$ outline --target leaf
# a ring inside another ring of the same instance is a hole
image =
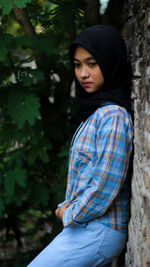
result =
[[[6,203],[9,204],[10,204],[13,198],[15,189],[15,185],[16,183],[22,187],[25,187],[26,183],[26,171],[18,166],[13,169],[14,170],[9,170],[6,174],[4,178],[4,185],[5,191]]]
[[[40,141],[39,139],[39,143],[34,146],[32,146],[31,151],[29,155],[28,160],[29,165],[35,164],[33,163],[35,162],[37,158],[39,158],[45,163],[49,162],[49,157],[47,151],[51,149],[51,147],[50,143],[45,141],[46,140],[42,140]]]
[[[0,8],[1,8],[4,15],[7,14],[9,14],[12,8],[13,2],[12,0],[0,0]]]
[[[13,0],[13,2],[17,7],[21,8],[25,8],[27,4],[27,3],[31,3],[33,1],[31,0]]]
[[[40,118],[40,113],[39,108],[40,110],[40,104],[39,99],[33,92],[29,92],[24,90],[14,90],[9,94],[8,98],[7,109],[12,121],[16,126],[17,124],[18,129],[22,129],[26,120],[30,125],[34,125],[37,118]]]
[[[14,170],[14,175],[16,183],[22,187],[25,187],[26,183],[26,171],[25,170],[20,168],[20,167],[17,166]]]
[[[5,193],[6,203],[9,204],[11,203],[14,193],[15,184],[15,180],[13,174],[13,170],[12,172],[11,170],[7,172],[4,178],[4,185]]]
[[[31,0],[0,0],[0,8],[1,8],[4,15],[6,15],[10,13],[12,9],[13,4],[20,8],[25,8],[27,4],[27,3],[31,3],[33,1]]]

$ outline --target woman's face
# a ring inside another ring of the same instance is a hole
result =
[[[103,86],[104,82],[104,78],[100,68],[96,61],[93,57],[87,50],[80,46],[78,46],[75,51],[74,58],[74,62],[75,74],[77,79],[80,84],[85,90],[88,93],[92,93],[97,91]]]

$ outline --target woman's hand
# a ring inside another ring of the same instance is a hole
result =
[[[68,200],[67,200],[64,205],[60,207],[55,210],[55,214],[58,219],[62,221],[63,215],[65,211],[69,205],[69,204]]]

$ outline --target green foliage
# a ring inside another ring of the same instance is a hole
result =
[[[0,7],[2,10],[4,15],[5,14],[9,14],[11,10],[13,5],[15,5],[20,8],[25,8],[27,3],[31,3],[33,1],[31,0],[1,0],[0,3]]]
[[[0,62],[1,62],[5,61],[7,56],[8,56],[9,51],[8,48],[12,43],[12,36],[11,36],[7,34],[3,34],[1,31],[0,34],[1,32],[0,41]]]
[[[3,213],[5,209],[4,203],[1,199],[0,201],[0,218],[4,217],[3,216]]]
[[[15,183],[24,188],[26,184],[26,171],[18,166],[13,169],[6,172],[4,179],[5,198],[5,202],[8,204],[10,204],[14,196]]]
[[[80,22],[80,16],[84,15],[83,14],[83,12],[81,8],[81,3],[78,2],[80,1],[73,1],[69,0],[67,1],[63,1],[53,0],[52,3],[53,3],[57,6],[53,9],[52,13],[53,17],[53,24],[54,24],[56,29],[59,30],[60,30],[60,20],[63,21],[63,26],[65,31],[66,30],[69,34],[71,37],[73,32],[74,35],[76,33],[72,31],[75,29],[75,24]],[[69,17],[68,15],[69,12]],[[69,24],[69,28],[68,26]]]
[[[24,238],[28,244],[32,243],[31,247],[35,246],[39,246],[42,241],[44,247],[48,239],[44,235],[41,242],[37,231],[46,223],[54,226],[51,238],[57,233],[60,226],[54,215],[54,211],[58,203],[64,200],[66,184],[68,164],[68,156],[71,137],[77,125],[74,101],[70,95],[70,89],[73,79],[68,60],[68,56],[66,51],[69,44],[72,39],[83,24],[83,13],[80,1],[70,0],[55,1],[27,0],[4,0],[0,0],[0,7],[4,15],[1,15],[2,27],[0,30],[0,145],[0,213],[1,223],[0,230],[6,230],[7,235],[0,243],[7,243],[12,237],[11,232],[19,244],[18,238]],[[10,12],[13,4],[21,8],[25,7],[31,21],[37,33],[30,37],[25,35],[23,29],[19,26],[14,14]]]
[[[17,129],[22,129],[26,121],[31,125],[34,125],[35,123],[35,119],[40,119],[40,115],[41,117],[39,110],[40,106],[39,99],[33,92],[28,92],[27,90],[23,90],[19,89],[21,90],[14,90],[9,94],[8,99],[7,105],[8,113],[10,116],[12,123],[16,125],[19,128]],[[26,83],[24,77],[23,80],[23,84]]]
[[[29,48],[31,48],[33,50],[38,50],[39,52],[43,52],[47,55],[53,55],[53,54],[57,55],[58,51],[58,47],[56,45],[56,41],[52,38],[56,38],[53,35],[53,33],[49,34],[39,34],[32,37],[30,39],[25,36],[21,36],[15,39],[20,47]]]

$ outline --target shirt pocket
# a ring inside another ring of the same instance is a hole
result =
[[[77,156],[79,161],[78,164],[78,173],[81,177],[83,179],[90,179],[92,175],[93,171],[94,163],[94,155],[92,150],[87,150],[89,151],[85,150],[84,151],[82,150],[77,150]]]
[[[93,185],[92,172],[93,167],[92,163],[92,159],[93,155],[92,156],[92,151],[82,151],[76,150],[72,153],[74,154],[73,157],[74,158],[72,163],[71,174],[72,179],[73,183],[73,192],[79,196],[83,194],[85,190]]]
[[[93,151],[91,150],[77,150],[78,155],[79,157],[83,162],[83,163],[92,165],[93,163]]]

